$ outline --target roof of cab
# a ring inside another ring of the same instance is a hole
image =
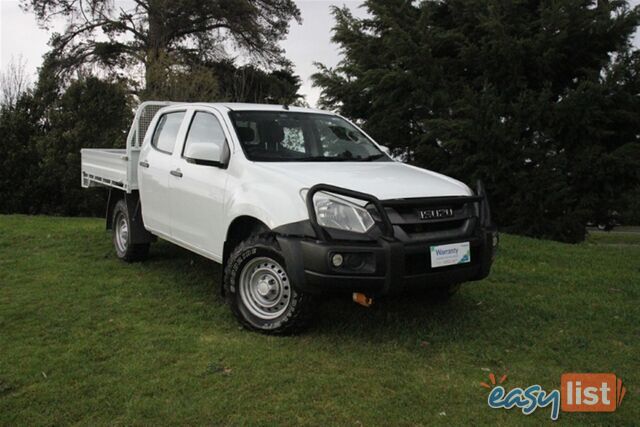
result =
[[[281,104],[270,104],[246,103],[220,102],[222,103],[194,103],[194,105],[203,105],[217,107],[224,107],[232,111],[281,111],[302,112],[311,113],[334,114],[332,112],[311,108],[294,106],[291,105],[285,106]]]

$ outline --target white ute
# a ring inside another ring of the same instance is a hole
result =
[[[221,103],[144,102],[138,109],[127,139],[126,149],[82,149],[82,187],[108,186],[107,228],[112,230],[117,256],[128,262],[146,259],[150,245],[158,236],[223,265],[222,291],[236,317],[248,328],[268,333],[291,333],[306,325],[320,294],[345,293],[364,303],[371,297],[407,292],[427,292],[440,299],[452,295],[462,282],[480,280],[489,274],[498,241],[496,229],[491,220],[487,198],[480,181],[475,192],[458,180],[396,161],[357,126],[336,114],[318,110],[277,105]]]

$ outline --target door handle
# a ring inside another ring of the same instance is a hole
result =
[[[170,174],[176,177],[182,178],[183,174],[179,169],[176,170],[174,170],[170,171]]]
[[[149,167],[149,163],[145,161],[140,161],[139,164],[141,166],[147,168]]]

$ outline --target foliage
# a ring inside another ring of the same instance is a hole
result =
[[[94,77],[88,77],[73,82],[47,112],[44,124],[45,131],[35,141],[39,157],[37,187],[43,198],[38,200],[41,212],[68,215],[104,215],[105,204],[104,190],[96,190],[88,192],[80,187],[80,148],[124,148],[133,110],[130,98],[122,84],[106,82]]]
[[[34,142],[36,136],[39,132],[40,111],[34,98],[30,92],[24,92],[13,105],[1,105],[0,110],[0,150],[3,154],[0,158],[0,213],[35,213],[39,210],[35,206],[38,195],[34,193],[35,189],[35,181],[38,177],[38,155]]]
[[[636,189],[629,192],[625,194],[624,199],[620,213],[620,222],[623,224],[640,224],[640,184]]]
[[[45,72],[41,72],[38,88],[22,96],[14,108],[3,108],[0,112],[0,133],[5,136],[0,140],[3,155],[0,173],[0,212],[42,213],[72,215],[95,215],[104,213],[105,199],[103,191],[89,191],[80,189],[80,149],[85,147],[104,148],[123,147],[132,113],[131,99],[121,84],[106,82],[94,77],[86,77],[73,82],[61,96],[54,78]]]
[[[237,102],[260,103],[296,104],[304,104],[303,97],[298,93],[301,83],[300,78],[294,74],[290,67],[285,67],[267,72],[252,65],[236,66],[232,61],[220,61],[206,64],[218,78],[219,84],[219,99]]]
[[[141,99],[168,99],[173,101],[196,102],[217,102],[221,101],[263,103],[283,103],[294,104],[303,102],[303,97],[298,93],[300,86],[300,78],[293,74],[291,67],[286,66],[270,71],[265,71],[254,65],[250,64],[238,66],[233,60],[225,60],[193,63],[188,66],[171,65],[171,59],[167,58],[158,63],[157,67],[152,67],[152,73],[158,73],[154,79],[157,83],[154,89],[148,89],[141,92]]]
[[[147,67],[147,77],[155,83],[140,92],[140,100],[169,100],[179,102],[211,101],[219,96],[219,86],[218,79],[211,69],[198,64],[192,64],[185,66],[175,64],[173,59],[161,54],[154,62]]]
[[[500,252],[489,279],[464,286],[450,303],[440,305],[415,297],[377,299],[369,310],[353,303],[349,295],[321,302],[315,327],[299,337],[268,337],[240,329],[219,292],[220,268],[214,263],[162,240],[152,246],[149,261],[130,265],[117,260],[101,219],[0,216],[0,308],[2,363],[0,370],[0,425],[334,425],[537,426],[550,424],[548,407],[526,416],[517,408],[507,411],[489,409],[486,390],[479,385],[490,373],[507,374],[506,388],[539,384],[547,390],[559,388],[562,372],[614,372],[626,383],[628,394],[615,413],[560,413],[561,425],[635,425],[640,418],[638,344],[640,239],[633,245],[567,244],[503,235]]]
[[[623,208],[623,195],[640,182],[637,165],[640,160],[640,59],[629,44],[638,24],[639,12],[624,1],[601,2],[576,0],[546,1],[455,0],[408,2],[403,0],[367,0],[368,17],[357,19],[345,8],[335,10],[334,42],[338,43],[345,57],[334,70],[320,64],[313,83],[323,89],[321,103],[363,123],[368,133],[417,164],[472,182],[483,178],[490,193],[495,219],[501,227],[523,234],[569,241],[583,240],[586,222]]]

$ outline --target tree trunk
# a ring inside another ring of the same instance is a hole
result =
[[[145,69],[145,92],[149,97],[160,92],[163,85],[165,55],[167,43],[162,14],[163,12],[163,0],[149,0],[148,7],[148,20],[149,24],[146,54]]]

